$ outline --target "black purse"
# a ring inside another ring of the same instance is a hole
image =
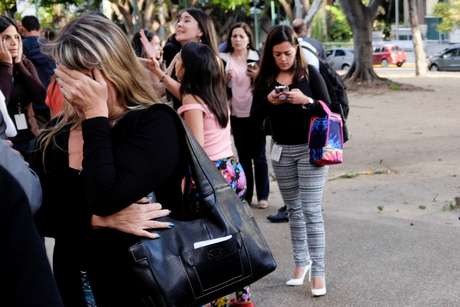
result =
[[[155,240],[143,239],[129,249],[132,261],[132,269],[143,287],[146,294],[144,300],[147,306],[166,307],[199,306],[238,290],[258,280],[276,269],[276,263],[266,242],[247,204],[240,200],[202,149],[183,122],[190,159],[190,169],[199,196],[189,205],[201,213],[193,219],[184,221],[168,217],[160,220],[175,223],[175,229],[159,230],[160,238]]]

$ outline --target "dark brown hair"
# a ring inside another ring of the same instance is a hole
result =
[[[306,64],[303,60],[299,44],[298,45],[297,37],[291,27],[284,25],[279,25],[272,28],[267,37],[264,48],[259,72],[254,83],[254,89],[257,91],[262,91],[266,90],[272,86],[276,79],[276,78],[280,71],[279,67],[276,64],[273,54],[273,47],[284,42],[288,42],[296,48],[296,54],[294,64],[292,68],[294,75],[293,80],[297,81],[303,78],[308,78]]]
[[[248,46],[249,49],[255,50],[253,43],[253,35],[251,29],[248,24],[247,24],[243,22],[239,22],[232,25],[229,32],[228,31],[228,36],[226,42],[226,47],[224,51],[224,52],[229,53],[233,52],[233,48],[231,43],[231,39],[233,32],[236,28],[242,28],[248,37],[249,41]]]
[[[220,126],[224,128],[227,126],[229,118],[229,109],[223,72],[220,60],[215,52],[208,46],[202,43],[191,42],[186,44],[182,47],[181,54],[184,69],[184,73],[180,90],[182,95],[189,94],[201,98],[216,118]]]
[[[201,40],[202,43],[208,45],[215,53],[218,50],[217,45],[217,35],[215,29],[214,23],[210,16],[207,15],[203,10],[196,8],[188,8],[179,12],[179,17],[182,13],[186,12],[192,16],[198,23],[200,29],[203,33]]]

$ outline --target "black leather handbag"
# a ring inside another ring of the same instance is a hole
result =
[[[132,261],[132,268],[147,294],[144,300],[148,306],[165,307],[199,306],[240,289],[258,280],[276,269],[276,263],[266,242],[247,204],[241,201],[231,188],[183,123],[190,157],[191,176],[195,184],[198,197],[195,201],[191,201],[189,205],[201,213],[191,220],[180,220],[169,217],[160,220],[174,223],[176,228],[160,231],[160,238],[155,240],[143,239],[129,249]]]

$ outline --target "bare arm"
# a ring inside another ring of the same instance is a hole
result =
[[[183,113],[184,119],[187,125],[191,130],[193,135],[201,146],[204,146],[204,111],[197,109],[191,109],[193,110],[188,110]],[[185,95],[182,101],[182,105],[201,104],[194,96],[190,95]]]

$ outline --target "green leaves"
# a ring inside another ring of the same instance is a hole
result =
[[[448,32],[452,31],[455,26],[460,26],[460,0],[454,0],[449,3],[445,2],[437,3],[434,8],[434,15],[440,17],[441,17],[441,22],[438,26],[438,32]]]
[[[328,17],[327,19],[328,25],[328,35],[330,41],[349,41],[352,37],[352,31],[344,13],[339,5],[326,5],[326,9]]]
[[[220,6],[223,10],[228,11],[234,10],[239,7],[243,6],[247,8],[249,8],[250,4],[250,0],[211,0],[211,4],[214,5]]]

